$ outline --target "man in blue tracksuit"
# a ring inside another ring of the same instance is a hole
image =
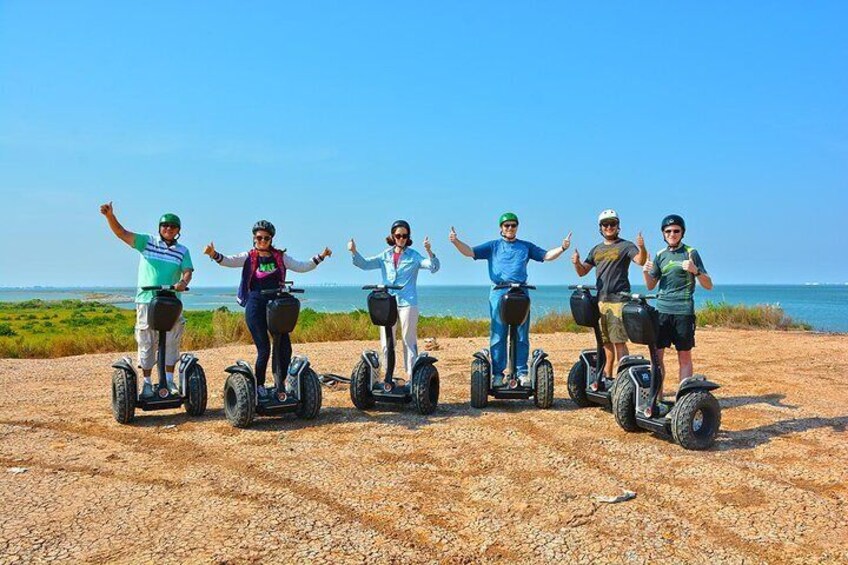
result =
[[[499,221],[501,238],[484,243],[473,248],[459,240],[452,226],[449,239],[462,254],[476,260],[487,259],[490,279],[495,285],[506,283],[527,283],[527,263],[531,260],[540,262],[556,260],[570,245],[571,233],[563,240],[561,245],[547,251],[532,243],[517,239],[518,218],[514,213],[508,212],[501,215]],[[509,289],[492,289],[489,296],[491,323],[490,348],[492,359],[493,386],[502,386],[507,359],[507,327],[501,320],[499,314],[499,300]],[[519,328],[516,346],[516,372],[522,386],[530,386],[531,382],[528,373],[529,341],[529,317]]]

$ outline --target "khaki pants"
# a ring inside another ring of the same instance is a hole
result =
[[[603,341],[605,344],[610,343],[625,343],[629,340],[623,324],[622,311],[624,303],[604,302],[599,302],[599,308],[601,316],[600,322]]]
[[[392,335],[396,337],[398,326],[400,324],[401,334],[401,339],[403,346],[403,364],[407,375],[411,378],[412,365],[418,354],[417,343],[417,324],[419,316],[419,310],[417,306],[406,306],[398,308],[398,321],[392,329]],[[384,366],[387,352],[387,343],[385,337],[385,333],[380,331]],[[397,342],[395,351],[398,351]]]
[[[149,304],[136,304],[137,315],[135,329],[135,336],[138,346],[138,362],[143,370],[151,370],[156,365],[158,350],[158,332],[148,327],[148,310]],[[165,366],[175,365],[179,357],[179,349],[185,325],[185,318],[181,315],[171,331],[166,332],[166,343]]]

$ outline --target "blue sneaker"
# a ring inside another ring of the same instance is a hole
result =
[[[495,387],[500,387],[504,386],[504,376],[502,375],[494,375],[492,378],[492,386]]]
[[[152,384],[144,381],[143,388],[141,394],[141,399],[151,399],[155,397],[153,390]]]

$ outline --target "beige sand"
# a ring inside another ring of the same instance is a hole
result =
[[[564,376],[590,335],[545,335],[532,340],[551,354],[556,373],[556,400],[552,410],[537,410],[531,402],[495,401],[483,412],[468,405],[470,354],[486,342],[482,339],[440,339],[441,406],[431,418],[391,406],[364,413],[353,408],[346,388],[326,392],[320,418],[307,423],[288,417],[258,420],[250,430],[232,429],[222,414],[223,368],[237,357],[252,359],[252,347],[238,346],[198,352],[210,380],[210,406],[205,417],[196,421],[177,411],[140,413],[131,427],[115,424],[109,408],[109,354],[40,361],[0,360],[0,562],[77,561],[102,562],[406,562],[648,562],[848,562],[848,337],[753,331],[706,330],[698,332],[697,369],[722,384],[723,430],[714,451],[692,453],[649,433],[628,434],[617,427],[610,413],[597,408],[577,409],[567,398]],[[365,342],[300,345],[320,371],[348,374]],[[614,505],[598,504],[592,495],[617,495],[625,488],[638,492],[637,499]],[[7,472],[12,467],[26,467],[25,474]]]

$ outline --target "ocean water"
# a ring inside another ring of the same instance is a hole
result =
[[[711,292],[698,288],[695,295],[697,307],[708,301],[750,305],[761,304],[779,304],[790,317],[809,323],[818,331],[848,332],[848,285],[717,285]],[[487,286],[425,286],[419,287],[419,300],[422,313],[429,315],[447,315],[472,318],[488,318]],[[306,286],[304,295],[300,295],[304,307],[325,312],[342,312],[365,308],[366,291],[357,286]],[[116,302],[117,306],[131,308],[135,288],[36,288],[0,288],[0,301],[83,299],[94,293],[126,297],[126,302]],[[236,288],[232,287],[193,287],[183,298],[185,309],[214,309],[224,305],[231,310],[241,310],[235,301]],[[570,293],[566,286],[541,286],[530,294],[533,300],[532,315],[537,316],[553,310],[567,310]],[[644,286],[633,286],[634,292],[644,291]]]

